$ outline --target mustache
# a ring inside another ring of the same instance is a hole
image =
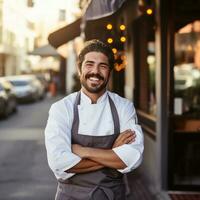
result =
[[[90,74],[86,74],[85,78],[87,79],[93,77],[97,78],[101,80],[104,80],[104,77],[99,74],[96,74],[92,73]]]

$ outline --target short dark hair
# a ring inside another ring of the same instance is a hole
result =
[[[110,70],[112,70],[114,66],[114,55],[112,51],[111,47],[99,40],[95,39],[89,41],[87,41],[84,46],[84,47],[81,51],[78,57],[78,66],[81,71],[81,67],[84,60],[85,55],[90,52],[98,52],[103,53],[106,57],[107,55],[108,59]]]

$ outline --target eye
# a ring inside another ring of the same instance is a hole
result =
[[[88,68],[93,67],[93,64],[91,63],[85,63],[85,66]]]
[[[107,65],[103,65],[105,64],[99,66],[103,69],[109,69],[109,66]]]

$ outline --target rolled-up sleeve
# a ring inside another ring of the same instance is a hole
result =
[[[127,167],[122,170],[117,170],[120,171],[122,173],[127,173],[133,170],[138,167],[141,163],[142,161],[144,148],[144,144],[143,133],[141,128],[139,124],[138,126],[138,122],[136,114],[134,107],[132,103],[129,103],[125,108],[123,113],[122,111],[123,119],[121,119],[121,132],[126,131],[124,130],[130,129],[134,131],[136,135],[135,141],[133,143],[129,144],[125,144],[121,146],[113,148],[113,150],[118,156],[126,165]]]
[[[74,175],[73,173],[66,173],[65,171],[69,169],[78,163],[81,159],[80,157],[72,153],[71,148],[71,132],[69,116],[70,114],[65,109],[64,111],[65,107],[61,102],[54,104],[53,104],[50,109],[49,111],[49,115],[47,123],[45,130],[45,147],[46,145],[48,163],[51,169],[55,175],[57,179],[66,179]]]

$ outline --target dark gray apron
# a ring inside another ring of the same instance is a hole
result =
[[[115,169],[108,168],[104,168],[93,172],[77,174],[70,178],[64,181],[59,180],[58,185],[56,196],[56,200],[126,200],[125,191],[125,186],[123,180],[123,175]],[[120,132],[120,127],[118,114],[115,106],[112,100],[109,95],[108,95],[112,116],[114,124],[114,134],[106,136],[98,136],[82,135],[78,134],[79,122],[78,106],[80,103],[80,97],[82,93],[78,92],[75,102],[74,107],[74,118],[72,126],[72,144],[79,144],[83,146],[99,148],[107,149],[111,149],[114,142]]]

